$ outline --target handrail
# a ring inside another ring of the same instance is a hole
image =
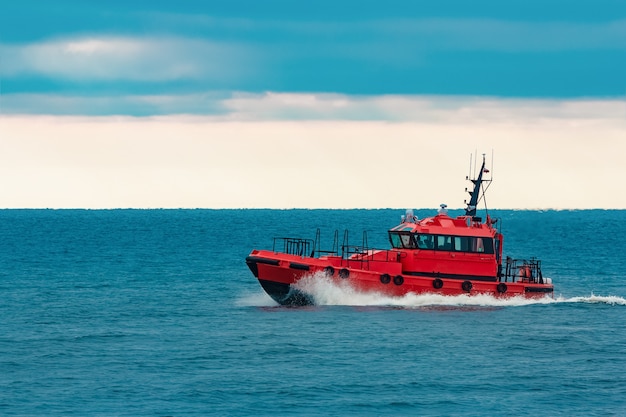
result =
[[[545,283],[542,273],[541,266],[541,261],[536,258],[524,259],[514,259],[507,256],[505,266],[505,273],[500,277],[500,281],[508,282],[510,279],[510,282],[519,282],[538,283],[542,284]]]
[[[296,255],[304,257],[305,256],[314,256],[314,241],[310,239],[297,238],[285,237],[278,237],[273,239],[273,252],[279,252],[276,247],[278,242],[282,242],[282,253]]]

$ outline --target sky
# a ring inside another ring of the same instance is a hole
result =
[[[89,2],[63,0],[48,2],[25,0],[0,4],[0,208],[362,208],[463,206],[470,155],[487,153],[494,180],[487,197],[490,208],[547,209],[626,208],[626,3],[621,0],[571,1],[448,1],[434,2],[349,0],[304,2],[285,1],[123,1]]]

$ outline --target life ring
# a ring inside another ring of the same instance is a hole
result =
[[[441,289],[443,286],[443,282],[441,279],[437,278],[433,280],[432,283],[433,288],[437,289]]]
[[[345,268],[344,268],[339,271],[339,277],[343,278],[344,279],[348,278],[350,274],[349,270]]]
[[[335,271],[333,267],[331,266],[326,266],[324,269],[324,273],[328,276],[333,276]]]
[[[391,278],[389,274],[382,274],[380,277],[380,282],[384,284],[389,284],[391,280]]]
[[[497,291],[502,294],[507,292],[508,288],[506,284],[504,283],[499,283],[497,286]]]
[[[462,289],[467,292],[470,292],[473,287],[473,284],[469,281],[464,281],[462,284]]]
[[[400,275],[398,275],[393,278],[393,280],[394,284],[399,286],[400,284],[401,286],[404,282],[404,278]]]

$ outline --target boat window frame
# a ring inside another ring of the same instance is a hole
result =
[[[398,231],[394,230],[389,232],[389,237],[391,245],[393,249],[418,249],[415,239],[415,233],[408,231]],[[394,242],[393,237],[398,239]],[[408,239],[402,239],[406,237]]]
[[[424,233],[416,233],[416,235],[415,239],[417,243],[418,248],[424,250],[434,250],[435,246],[435,243],[434,245],[436,235]]]
[[[389,237],[392,248],[397,249],[407,249],[430,250],[441,252],[466,253],[473,254],[496,255],[496,247],[495,238],[486,236],[464,236],[413,232],[402,230],[390,230]]]

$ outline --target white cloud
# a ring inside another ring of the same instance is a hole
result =
[[[230,110],[229,117],[246,120],[376,120],[404,122],[424,122],[477,124],[486,122],[490,123],[527,122],[537,123],[548,119],[593,120],[622,121],[626,113],[626,102],[618,99],[530,99],[460,96],[425,96],[413,95],[353,96],[338,94],[303,94],[267,92],[263,94],[238,93],[222,101],[222,106]]]
[[[143,115],[188,114],[204,115],[214,120],[276,121],[287,120],[366,120],[395,122],[462,123],[468,124],[491,123],[537,123],[558,119],[568,122],[573,120],[609,124],[622,122],[626,115],[626,101],[619,99],[529,99],[474,96],[445,96],[391,95],[375,96],[326,93],[282,93],[272,92],[258,93],[205,91],[191,94],[170,95],[82,96],[43,94],[5,94],[0,97],[0,110],[6,114],[79,114],[88,115],[111,114],[138,114]]]
[[[469,153],[495,151],[494,179],[488,199],[491,208],[626,208],[626,162],[626,104],[616,101],[465,100],[400,97],[367,98],[361,101],[345,96],[267,95],[257,97],[258,101],[238,102],[237,112],[227,117],[189,116],[134,117],[0,116],[0,178],[4,178],[2,207],[311,207],[435,207],[443,201],[454,207],[462,206]],[[280,113],[287,105],[322,112],[333,106],[343,111],[351,106],[382,107],[388,111],[414,106],[412,115],[400,121],[322,120],[277,120],[258,116],[259,108],[274,107],[273,113]]]
[[[122,80],[137,81],[167,81],[185,78],[226,80],[242,75],[238,68],[245,68],[245,61],[252,56],[243,45],[215,42],[206,40],[168,37],[150,38],[93,36],[89,37],[71,38],[18,45],[8,44],[0,44],[0,54],[3,58],[2,72],[4,76],[29,75],[37,75],[87,81],[93,80],[108,81]]]
[[[71,95],[22,93],[18,94],[4,94],[0,96],[0,113],[11,114],[48,114],[71,115],[122,115],[195,114],[218,114],[224,112],[222,100],[231,95],[227,93],[215,92],[202,92],[202,93],[171,95],[165,94],[137,95],[133,94],[120,96],[112,95],[84,96]]]

